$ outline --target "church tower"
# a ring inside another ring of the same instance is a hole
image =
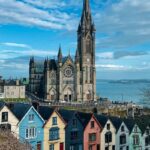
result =
[[[77,99],[79,99],[83,101],[87,101],[96,100],[96,77],[95,58],[95,31],[96,33],[94,22],[92,21],[92,17],[90,7],[89,0],[84,0],[83,5],[83,9],[81,19],[78,27],[77,36],[78,40],[77,51],[78,56],[76,56],[76,59],[78,59],[79,61],[76,60],[76,65],[77,67],[79,64],[79,66],[76,71],[80,70],[80,76],[78,73],[78,78],[81,80],[77,80],[76,78],[76,86],[78,85],[80,85],[80,90],[79,88],[78,90],[79,86],[78,87],[76,91],[78,96],[77,95]]]

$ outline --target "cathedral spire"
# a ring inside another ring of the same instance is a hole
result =
[[[59,46],[58,57],[58,62],[61,62],[62,60],[62,54],[61,45]]]
[[[91,25],[92,24],[92,20],[90,7],[89,0],[84,0],[83,5],[83,10],[81,20],[81,24],[82,28],[85,28],[86,25]]]

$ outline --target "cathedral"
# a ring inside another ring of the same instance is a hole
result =
[[[71,58],[70,54],[66,57],[63,56],[61,46],[59,47],[57,59],[46,59],[43,62],[35,61],[34,57],[30,57],[29,70],[29,88],[30,92],[35,94],[40,97],[44,98],[45,101],[66,101],[71,102],[75,101],[84,102],[96,100],[96,79],[95,56],[95,33],[96,31],[94,23],[92,19],[90,7],[89,0],[84,0],[83,5],[83,9],[81,19],[78,27],[77,34],[77,47],[76,51],[75,58]]]

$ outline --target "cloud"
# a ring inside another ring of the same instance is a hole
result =
[[[25,44],[15,43],[5,42],[7,43],[2,43],[2,45],[9,46],[9,47],[13,47],[26,48],[30,48],[30,46]]]
[[[105,49],[110,49],[119,50],[124,48],[128,48],[132,46],[139,45],[145,43],[149,43],[150,41],[150,27],[149,29],[150,23],[150,1],[146,0],[121,0],[116,3],[112,3],[114,4],[108,6],[104,11],[100,11],[96,10],[95,14],[95,18],[98,35],[99,39],[98,40],[98,48],[102,49],[107,48]],[[102,35],[104,34],[108,36],[105,39]]]
[[[97,59],[115,59],[126,58],[139,57],[137,56],[149,55],[150,53],[148,52],[134,51],[115,51],[113,52],[105,52],[97,53],[96,55]]]
[[[39,9],[41,8],[35,7],[35,6],[28,3],[22,2],[24,1],[8,0],[0,0],[0,24],[16,24],[28,26],[34,26],[43,28],[54,29],[60,29],[73,30],[74,28],[74,24],[76,24],[76,15],[72,13],[69,13],[55,9],[49,10]],[[75,19],[72,19],[73,18]]]
[[[122,65],[106,64],[96,64],[96,67],[99,68],[109,70],[126,70],[130,68],[131,67],[126,67]]]

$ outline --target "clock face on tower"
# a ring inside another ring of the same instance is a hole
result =
[[[69,66],[65,68],[64,72],[64,76],[69,78],[73,76],[73,70],[71,66]]]

